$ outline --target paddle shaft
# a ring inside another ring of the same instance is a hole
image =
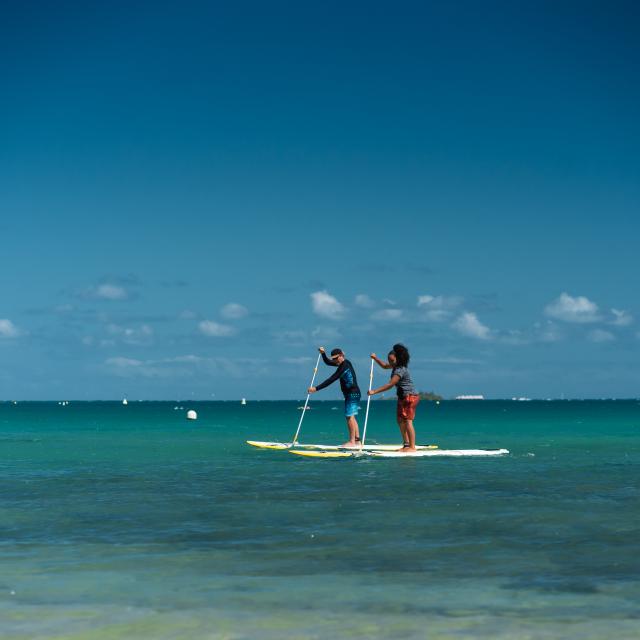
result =
[[[362,446],[364,446],[366,437],[366,432],[370,405],[371,395],[368,395],[366,409],[364,425],[363,429],[363,433],[361,441]],[[372,358],[371,365],[369,381],[369,392],[372,388],[373,374],[374,362]]]
[[[306,399],[295,435],[292,442],[294,444],[296,444],[301,427],[307,408],[310,396],[310,393],[308,393]],[[318,368],[321,355],[319,352],[315,367],[313,371],[313,375],[309,387],[313,387]]]

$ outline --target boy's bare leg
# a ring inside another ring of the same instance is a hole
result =
[[[355,416],[351,416],[346,418],[347,426],[349,433],[349,440],[341,446],[347,448],[357,448],[361,446],[359,440],[359,427]]]

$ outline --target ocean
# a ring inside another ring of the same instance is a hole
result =
[[[640,401],[448,401],[420,403],[416,423],[419,444],[437,443],[441,448],[508,448],[511,454],[496,458],[310,459],[246,446],[245,439],[290,441],[300,416],[299,402],[250,402],[244,407],[238,402],[145,402],[0,403],[0,639],[135,639],[508,638],[640,638]],[[343,443],[346,436],[340,401],[313,402],[301,428],[301,442]],[[393,402],[374,401],[367,431],[369,441],[399,442]],[[185,420],[186,409],[196,409],[199,420]]]

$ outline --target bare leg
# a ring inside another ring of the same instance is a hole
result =
[[[359,427],[355,416],[351,416],[346,418],[347,426],[349,433],[349,440],[341,446],[349,448],[356,448],[359,446],[359,442],[355,441],[357,437],[359,440]]]
[[[408,438],[406,433],[406,429],[405,420],[401,418],[397,417],[397,421],[400,431],[403,443],[404,444],[408,443]]]
[[[406,452],[416,452],[416,438],[415,429],[413,424],[413,420],[405,420],[405,431],[409,444],[409,446],[402,449]]]

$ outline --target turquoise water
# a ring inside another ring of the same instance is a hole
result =
[[[640,480],[640,402],[487,402],[421,403],[416,424],[420,442],[436,442],[442,448],[509,448],[510,456],[484,459],[303,459],[285,452],[254,450],[244,440],[290,440],[300,414],[294,402],[226,403],[72,403],[65,407],[52,403],[0,403],[0,638],[51,638],[267,638],[640,638]],[[318,402],[305,418],[301,440],[336,443],[345,437],[339,402]],[[393,402],[373,403],[368,437],[381,442],[397,442]],[[189,423],[177,405],[198,410],[200,420]]]

